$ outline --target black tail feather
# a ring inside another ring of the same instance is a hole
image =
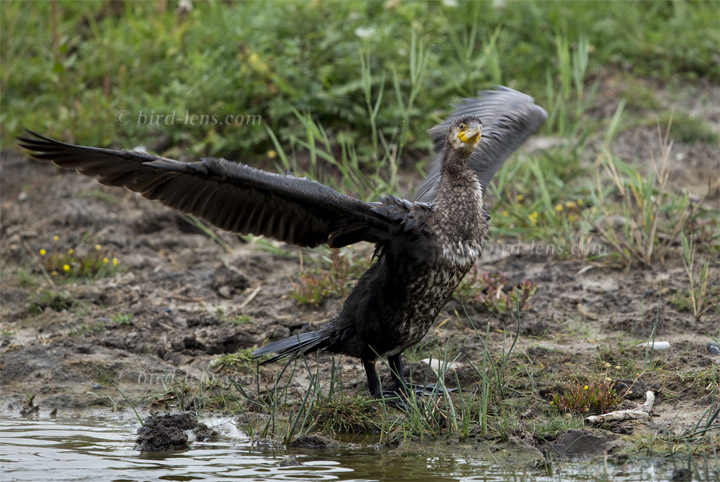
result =
[[[329,339],[328,335],[322,331],[315,331],[313,332],[299,334],[270,343],[256,350],[252,354],[252,358],[257,358],[263,355],[274,353],[276,355],[271,358],[260,363],[267,364],[290,356],[294,357],[312,352],[322,348],[326,346]]]

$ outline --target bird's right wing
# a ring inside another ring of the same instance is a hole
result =
[[[208,158],[197,162],[185,163],[140,152],[89,147],[68,144],[29,132],[26,136],[18,138],[19,145],[30,152],[33,158],[52,162],[62,168],[72,170],[94,178],[106,185],[121,186],[176,209],[198,216],[223,229],[237,233],[263,235],[301,246],[315,246],[325,243],[337,247],[359,241],[386,242],[399,223],[378,211],[376,203],[367,203],[345,195],[312,180],[271,173],[221,159]]]
[[[448,128],[454,120],[468,114],[479,116],[483,125],[482,138],[477,148],[471,156],[469,164],[477,173],[481,185],[486,188],[501,165],[520,145],[544,123],[547,118],[545,110],[535,104],[530,96],[506,87],[500,86],[493,90],[483,92],[479,98],[467,99],[457,106],[454,112],[442,123],[432,128],[430,134],[433,140],[435,154],[426,178],[415,193],[414,201],[433,202],[440,183],[441,171],[441,156]]]

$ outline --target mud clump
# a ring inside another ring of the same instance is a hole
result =
[[[194,434],[195,438],[201,441],[209,439],[216,435],[214,431],[204,424],[198,422],[196,416],[190,412],[182,412],[184,413],[160,415],[154,414],[145,419],[142,427],[138,429],[135,449],[144,452],[152,452],[188,449],[189,433]]]
[[[238,269],[223,262],[213,273],[212,288],[216,290],[221,297],[228,299],[233,297],[233,295],[240,293],[250,286],[250,282],[246,275]]]
[[[316,449],[335,448],[339,446],[338,442],[330,438],[316,434],[311,435],[304,435],[297,438],[288,444],[288,448],[305,448]]]
[[[623,442],[619,440],[615,434],[599,430],[591,429],[574,429],[558,436],[551,444],[551,450],[555,455],[563,458],[572,459],[601,456],[611,453],[619,449]]]

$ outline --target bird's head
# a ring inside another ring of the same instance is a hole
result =
[[[448,130],[446,141],[446,146],[450,147],[453,151],[458,151],[464,154],[468,157],[477,146],[480,141],[482,133],[482,122],[478,116],[470,115],[466,115],[457,119],[453,122]]]

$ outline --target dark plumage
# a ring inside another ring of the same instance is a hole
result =
[[[388,357],[395,383],[385,391],[396,392],[403,388],[401,352],[421,340],[464,275],[479,257],[488,235],[488,217],[483,204],[483,191],[503,161],[544,122],[547,114],[526,95],[503,87],[462,103],[449,119],[430,131],[436,146],[436,158],[413,203],[390,196],[373,203],[362,202],[311,180],[269,173],[219,159],[204,159],[198,162],[184,163],[144,153],[69,145],[32,133],[19,139],[19,144],[35,157],[98,179],[103,184],[122,186],[177,209],[191,213],[229,231],[262,235],[302,246],[314,246],[325,243],[334,248],[366,240],[377,245],[377,259],[349,295],[340,314],[320,330],[275,341],[255,351],[254,356],[274,354],[270,361],[322,349],[357,357],[363,361],[371,394],[378,398],[382,392],[375,368],[377,357]]]

